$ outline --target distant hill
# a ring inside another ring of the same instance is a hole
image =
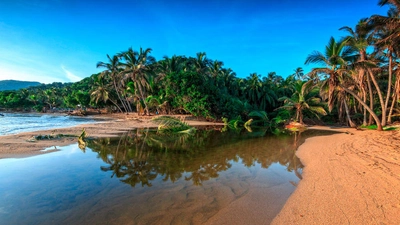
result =
[[[41,85],[41,83],[39,82],[26,81],[8,80],[0,80],[0,91],[9,90],[16,90],[24,88],[28,88],[29,87]]]

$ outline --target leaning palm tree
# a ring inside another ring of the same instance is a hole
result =
[[[373,117],[377,125],[377,130],[382,130],[382,125],[380,120],[372,109],[354,92],[344,85],[346,84],[344,81],[345,77],[348,73],[347,66],[348,68],[349,62],[354,62],[354,50],[347,46],[347,39],[342,40],[337,43],[333,37],[331,37],[325,50],[324,54],[320,52],[315,51],[308,56],[305,62],[306,65],[313,63],[322,65],[324,67],[314,68],[312,69],[311,74],[320,74],[325,75],[327,79],[328,89],[328,107],[330,112],[333,108],[334,104],[335,97],[334,99],[335,90],[339,88],[346,92],[350,94],[362,104],[368,111]]]
[[[283,101],[284,105],[280,107],[280,109],[295,110],[295,120],[302,124],[303,124],[303,112],[307,111],[319,118],[319,115],[327,115],[327,114],[321,103],[321,98],[317,96],[319,92],[319,88],[313,85],[313,80],[305,81],[298,80],[297,82],[293,84],[293,88],[294,92],[292,96],[290,97],[285,96],[279,99],[279,101]]]
[[[98,62],[97,64],[97,68],[105,68],[105,70],[103,71],[101,76],[106,76],[110,77],[113,83],[116,92],[118,97],[126,112],[128,113],[128,109],[126,105],[122,99],[120,94],[121,90],[120,86],[117,84],[119,84],[121,79],[120,75],[121,69],[121,64],[118,56],[114,55],[116,56],[110,57],[107,53],[107,57],[109,61],[110,62]],[[121,112],[123,111],[120,108]]]
[[[94,81],[93,90],[91,93],[91,100],[98,104],[99,101],[103,101],[105,103],[108,101],[112,102],[118,109],[121,113],[122,111],[122,110],[117,103],[117,102],[110,98],[110,96],[108,88],[104,77],[103,74],[101,74],[99,75],[94,77]]]
[[[386,95],[386,99],[383,104],[381,98],[382,112],[382,124],[386,126],[386,122],[390,122],[391,118],[389,114],[389,121],[386,121],[386,117],[388,106],[390,96],[392,96],[392,103],[397,100],[395,93],[400,91],[398,90],[393,90],[393,95],[391,91],[393,83],[392,80],[394,80],[393,75],[395,69],[394,65],[396,61],[395,57],[397,56],[400,50],[399,48],[400,38],[400,0],[379,0],[378,5],[383,6],[388,5],[390,8],[387,16],[375,15],[371,16],[370,22],[374,28],[374,34],[378,37],[374,44],[377,50],[385,54],[388,60],[387,67],[388,77],[388,81]],[[394,85],[394,89],[399,86]]]

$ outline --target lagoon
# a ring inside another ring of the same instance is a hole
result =
[[[306,137],[330,134],[324,131],[309,131],[287,135],[268,135],[263,132],[244,133],[209,130],[199,131],[193,136],[160,134],[148,129],[137,129],[117,138],[92,139],[84,150],[80,149],[77,144],[63,147],[57,147],[59,151],[23,159],[0,159],[0,166],[0,224],[190,224],[217,223],[219,219],[226,217],[228,211],[243,210],[235,216],[257,219],[268,224],[280,210],[300,180],[303,166],[295,155],[296,150]]]

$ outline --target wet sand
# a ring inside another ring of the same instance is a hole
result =
[[[350,129],[343,129],[346,133],[309,138],[304,144],[299,147],[297,154],[304,166],[303,179],[298,186],[272,224],[400,224],[400,131],[389,131],[381,132],[365,130],[361,131]]]

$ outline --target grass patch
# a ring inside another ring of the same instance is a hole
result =
[[[371,125],[367,126],[360,126],[361,128],[365,128],[371,130],[375,130],[377,129],[377,125]],[[385,131],[396,130],[399,128],[395,127],[387,126],[385,127],[383,127],[384,132]]]

